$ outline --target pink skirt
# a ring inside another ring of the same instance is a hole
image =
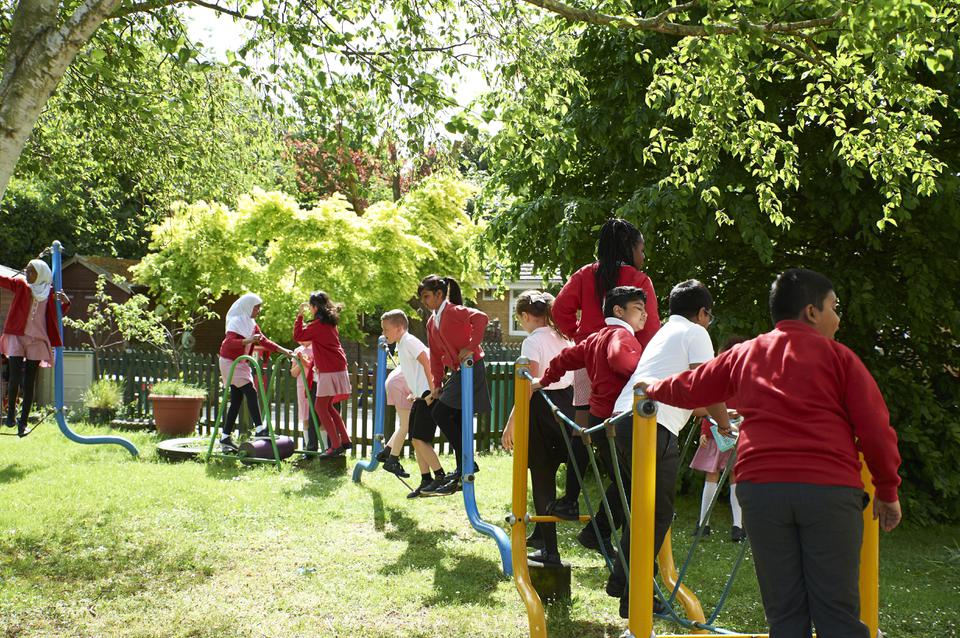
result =
[[[399,368],[395,368],[388,376],[385,383],[387,405],[392,405],[401,410],[411,410],[413,402],[409,400],[410,390],[402,373]]]
[[[13,335],[5,333],[0,336],[0,352],[8,357],[22,357],[27,360],[40,362],[41,367],[51,367],[53,358],[51,345],[47,339],[26,335]]]
[[[245,360],[238,363],[234,371],[232,381],[232,385],[239,388],[253,382],[252,372],[248,362]],[[219,357],[219,364],[222,380],[224,387],[231,385],[228,381],[230,370],[235,360],[227,359],[223,357]]]
[[[573,392],[573,407],[580,407],[589,405],[589,401],[591,396],[591,384],[589,376],[586,369],[582,368],[574,371]]]
[[[715,441],[709,434],[706,443],[698,447],[689,467],[693,469],[709,473],[723,472],[731,456],[735,452],[735,447],[724,452],[720,452]]]
[[[352,388],[349,374],[347,370],[333,372],[321,372],[315,371],[315,396],[319,398],[322,397],[333,397],[333,402],[336,403],[348,398],[352,392]]]

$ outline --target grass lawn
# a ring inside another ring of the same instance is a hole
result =
[[[232,464],[168,463],[156,460],[152,434],[129,433],[144,455],[138,462],[117,446],[82,446],[70,443],[48,422],[27,439],[0,437],[0,636],[229,636],[498,637],[526,635],[527,617],[511,580],[503,577],[494,543],[470,529],[459,497],[408,500],[398,480],[382,472],[364,476],[363,485],[352,484],[348,475],[329,475],[317,465],[248,468]],[[889,637],[946,638],[960,635],[960,527],[906,528],[882,536],[881,626]],[[573,603],[547,609],[550,637],[618,636],[624,629],[615,601],[601,592],[605,578],[599,556],[576,546],[573,527],[562,530],[561,550],[574,567]],[[699,549],[699,561],[688,577],[707,608],[718,596],[736,548],[727,538],[729,510],[722,503],[711,524],[718,532]],[[509,506],[511,457],[497,455],[481,457],[477,499],[486,520],[501,521]],[[765,629],[752,565],[748,559],[719,623],[731,628],[758,631]],[[700,495],[681,497],[675,542],[678,562],[689,542]],[[104,431],[81,426],[76,429],[86,434]],[[658,622],[660,633],[674,628]]]

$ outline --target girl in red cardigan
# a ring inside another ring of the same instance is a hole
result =
[[[345,353],[340,342],[337,326],[344,305],[333,303],[325,292],[317,291],[312,294],[308,303],[302,304],[295,324],[293,337],[297,341],[310,341],[312,345],[316,401],[315,406],[316,412],[326,431],[330,446],[320,457],[329,458],[343,455],[352,445],[343,420],[335,404],[350,396],[352,389],[347,368]],[[313,319],[304,325],[304,316],[309,314]]]
[[[60,299],[64,314],[69,310],[69,299],[60,291],[51,299],[52,272],[44,261],[36,259],[30,261],[24,271],[24,277],[0,277],[0,286],[13,292],[14,297],[0,336],[0,352],[9,358],[8,407],[5,422],[6,427],[17,426],[19,437],[25,436],[27,420],[31,409],[37,372],[39,367],[50,367],[52,360],[52,347],[62,346],[58,327],[54,299]],[[23,403],[19,420],[15,421],[16,402],[21,385],[23,389]]]
[[[247,293],[240,297],[229,309],[226,319],[226,333],[219,352],[219,365],[224,385],[229,386],[230,396],[229,408],[225,417],[220,444],[223,451],[228,453],[238,451],[237,447],[231,436],[244,399],[255,427],[254,437],[269,437],[269,430],[262,422],[257,392],[249,363],[244,360],[237,364],[231,380],[229,374],[235,360],[243,355],[251,355],[255,349],[268,352],[279,351],[289,355],[290,351],[265,338],[255,320],[261,308],[262,300],[257,294]]]
[[[490,412],[492,407],[486,382],[483,360],[484,353],[480,345],[489,319],[483,312],[464,306],[459,284],[453,278],[430,275],[421,282],[418,293],[422,305],[432,313],[427,323],[431,371],[435,387],[431,394],[433,418],[450,443],[456,455],[456,473],[436,479],[420,492],[425,495],[452,495],[461,488],[462,460],[461,363],[469,357],[473,357],[473,387],[465,391],[473,392],[475,413]],[[446,384],[442,386],[445,368],[450,370],[451,374]]]

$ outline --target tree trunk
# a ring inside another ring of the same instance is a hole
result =
[[[54,0],[20,0],[14,12],[9,43],[0,84],[0,199],[2,199],[26,142],[46,104],[79,51],[87,44],[94,33],[119,5],[121,0],[86,0],[79,5],[63,24],[58,26],[59,1]]]

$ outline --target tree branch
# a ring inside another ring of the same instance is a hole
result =
[[[556,0],[523,0],[523,1],[566,18],[570,21],[642,31],[648,31],[683,37],[708,37],[714,35],[731,35],[746,32],[791,34],[833,25],[843,16],[843,8],[828,17],[790,22],[772,22],[764,24],[758,24],[745,21],[737,25],[721,23],[709,26],[680,24],[666,20],[669,16],[687,9],[695,0],[668,9],[650,18],[639,18],[627,16],[615,16],[588,9],[581,9]]]
[[[220,5],[216,3],[207,2],[203,0],[145,0],[147,1],[137,3],[123,7],[114,12],[111,17],[115,18],[137,13],[149,12],[158,9],[181,4],[190,4],[202,7],[236,18],[258,23],[262,21],[264,17],[260,15],[252,15],[239,12]]]

